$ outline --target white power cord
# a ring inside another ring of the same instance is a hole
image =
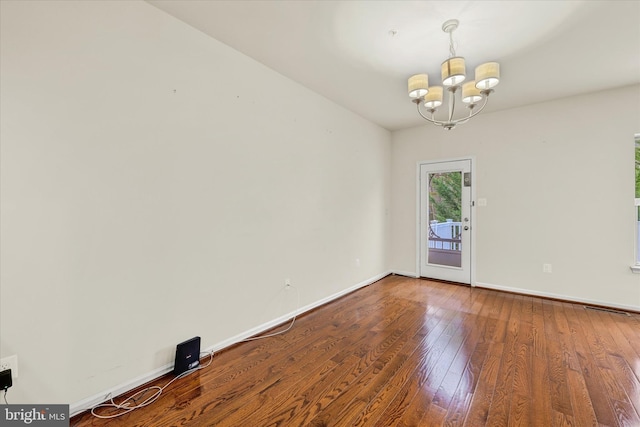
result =
[[[175,377],[163,386],[150,386],[138,392],[124,400],[120,403],[116,403],[110,392],[107,396],[109,402],[96,405],[91,410],[92,415],[98,418],[105,419],[110,419],[118,417],[137,409],[147,406],[156,401],[167,387],[175,381],[188,375],[193,372],[206,368],[212,363],[213,357],[213,351],[202,353],[211,357],[206,365],[202,365],[195,369],[189,370]],[[271,337],[283,334],[290,330],[293,326],[296,320],[297,315],[294,315],[288,327],[284,330],[269,334],[245,339],[238,342],[247,342]],[[100,415],[95,411],[100,408],[111,408],[121,411],[114,414],[108,415]],[[138,398],[152,390],[156,391],[150,396],[138,404]],[[295,286],[287,285],[296,290],[297,296],[297,311],[300,307],[300,292]],[[6,389],[5,391],[5,402],[6,400]]]
[[[291,322],[287,328],[281,331],[265,335],[258,336],[245,339],[239,342],[239,343],[243,342],[247,342],[271,337],[283,334],[289,331],[293,326],[296,320],[297,315],[293,315]],[[287,286],[296,290],[297,294],[297,307],[296,312],[300,307],[300,294],[299,290],[295,287],[291,285],[287,285]]]
[[[200,354],[211,357],[206,365],[201,365],[197,368],[186,371],[178,375],[163,386],[151,386],[139,391],[133,395],[124,400],[120,403],[116,403],[110,393],[107,396],[109,402],[96,405],[91,410],[92,415],[98,418],[105,419],[110,419],[118,417],[137,409],[147,406],[156,401],[167,387],[175,381],[199,370],[206,368],[212,363],[213,357],[213,351]],[[110,415],[101,415],[96,412],[99,408],[111,408],[121,411]],[[138,403],[138,399],[154,389],[154,392],[149,397]]]

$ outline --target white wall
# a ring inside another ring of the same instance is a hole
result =
[[[176,343],[199,334],[206,349],[296,310],[294,294],[284,292],[284,279],[289,277],[300,292],[302,306],[311,304],[386,272],[391,134],[143,2],[1,1],[1,197],[0,356],[19,356],[19,376],[9,394],[11,403],[73,403],[171,363]]]
[[[416,273],[416,164],[421,161],[470,156],[476,156],[476,197],[487,199],[487,207],[476,207],[476,281],[478,285],[508,289],[521,292],[590,301],[611,305],[640,309],[640,276],[631,272],[630,267],[634,262],[634,134],[640,131],[640,85],[564,99],[490,114],[483,113],[467,124],[448,132],[429,124],[392,133],[392,245],[390,262],[393,270]],[[553,274],[542,273],[542,263],[552,263]],[[500,97],[499,88],[494,97]]]

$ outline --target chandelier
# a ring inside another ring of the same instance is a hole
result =
[[[442,30],[449,34],[449,44],[450,56],[441,66],[442,86],[428,86],[428,74],[418,74],[408,78],[408,91],[410,99],[417,105],[417,110],[421,117],[434,124],[450,130],[459,124],[463,124],[481,112],[487,104],[488,98],[493,89],[499,82],[499,64],[495,62],[489,62],[479,65],[475,70],[475,80],[466,82],[464,57],[456,56],[452,32],[458,28],[459,21],[454,18],[445,22],[442,26]],[[443,85],[449,93],[448,98],[448,117],[444,120],[439,120],[434,117],[436,112],[443,102]],[[457,92],[461,92],[461,100],[468,109],[468,114],[458,118],[454,118],[456,106],[456,96]],[[426,109],[426,115],[422,109]]]

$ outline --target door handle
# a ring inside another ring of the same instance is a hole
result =
[[[469,230],[469,226],[464,226],[464,230],[466,231]]]

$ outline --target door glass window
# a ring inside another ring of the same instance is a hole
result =
[[[418,244],[419,252],[417,260],[420,277],[423,277],[460,283],[471,284],[472,271],[471,242],[471,225],[472,159],[461,159],[420,163],[419,169],[419,207],[418,211],[419,221]]]
[[[640,134],[636,134],[635,137],[635,204],[637,212],[636,223],[636,264],[640,266]]]
[[[462,173],[458,171],[450,172],[430,173],[428,177],[428,190],[429,194],[428,213],[429,224],[428,243],[428,263],[456,267],[461,267],[462,240],[461,236],[462,228],[461,224],[462,192]]]

